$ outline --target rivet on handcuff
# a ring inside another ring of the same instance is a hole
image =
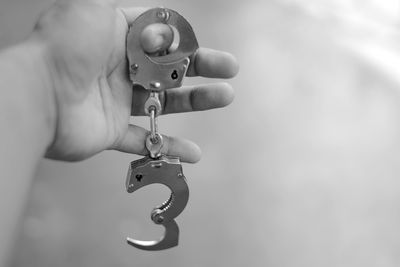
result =
[[[191,60],[198,48],[198,44],[194,33],[189,23],[175,11],[165,8],[153,8],[139,16],[130,27],[127,39],[127,53],[130,69],[130,78],[133,84],[142,86],[149,91],[149,96],[145,104],[145,112],[150,118],[150,132],[146,140],[146,147],[150,155],[130,163],[126,183],[126,188],[129,193],[134,192],[140,188],[150,184],[158,183],[163,184],[171,190],[170,198],[151,212],[151,218],[154,223],[164,226],[165,230],[164,236],[159,241],[143,241],[127,238],[127,243],[142,250],[160,250],[170,248],[178,245],[179,235],[179,228],[174,219],[182,212],[188,202],[189,191],[179,158],[161,154],[163,140],[162,135],[158,133],[157,118],[163,108],[159,99],[159,92],[167,89],[180,87]],[[141,35],[147,26],[159,23],[165,24],[172,28],[175,35],[179,35],[179,43],[173,48],[157,54],[149,54],[144,51],[141,41]]]

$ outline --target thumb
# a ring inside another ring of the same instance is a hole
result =
[[[141,43],[144,51],[149,54],[153,54],[159,52],[163,52],[170,47],[174,40],[174,32],[170,26],[166,24],[158,23],[148,25],[142,32],[141,35]],[[120,8],[120,10],[124,15],[128,25],[131,25],[135,20],[138,17],[143,13],[150,9],[148,8],[138,8]]]
[[[151,24],[144,28],[141,34],[140,39],[143,50],[149,54],[162,53],[166,51],[172,45],[174,38],[174,33],[172,29],[169,25],[161,23],[155,23]]]

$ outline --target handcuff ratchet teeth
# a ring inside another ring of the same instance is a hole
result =
[[[140,85],[149,91],[149,97],[145,104],[145,114],[150,117],[150,132],[146,140],[145,145],[149,153],[147,157],[131,162],[128,172],[126,183],[127,192],[131,193],[147,185],[157,183],[163,184],[171,190],[170,198],[151,212],[151,218],[155,224],[159,224],[165,227],[164,235],[159,241],[143,241],[127,238],[127,243],[142,250],[160,250],[177,246],[179,238],[179,228],[174,219],[182,212],[188,202],[189,191],[179,158],[161,154],[164,139],[158,132],[157,117],[161,112],[162,108],[159,98],[159,93],[167,89],[174,88],[181,86],[192,58],[198,49],[198,44],[194,33],[189,23],[175,11],[165,8],[154,8],[145,12],[136,19],[130,27],[127,38],[127,55],[129,62],[129,75],[133,85]],[[180,40],[175,46],[159,54],[149,54],[144,51],[141,42],[141,34],[146,27],[156,23],[166,24],[173,30],[174,37]]]

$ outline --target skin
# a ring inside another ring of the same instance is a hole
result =
[[[128,26],[146,9],[140,8],[118,9],[112,1],[102,0],[65,0],[57,2],[44,12],[31,35],[23,42],[0,52],[0,124],[4,126],[0,132],[0,168],[1,172],[0,187],[0,267],[5,264],[18,228],[19,219],[39,160],[44,156],[55,160],[72,161],[82,160],[108,149],[143,155],[149,154],[144,145],[148,131],[135,125],[129,125],[130,116],[143,115],[143,105],[148,95],[144,89],[132,88],[128,75],[125,43]],[[204,110],[226,106],[233,101],[233,88],[227,82],[170,89],[162,94],[163,114]],[[238,71],[238,65],[234,57],[227,53],[204,48],[200,48],[188,71],[188,76],[201,76],[213,78],[229,78],[235,76]],[[192,142],[181,138],[163,136],[165,144],[161,152],[166,154],[180,157],[182,161],[194,163],[200,159],[201,153],[199,147]],[[152,52],[165,47],[165,42],[171,39],[168,31],[161,28],[155,28],[148,31],[150,35],[142,37],[146,40],[145,49]]]

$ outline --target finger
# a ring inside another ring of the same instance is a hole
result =
[[[162,114],[176,113],[206,110],[223,107],[228,105],[234,100],[234,91],[231,85],[227,83],[215,83],[217,84],[212,84],[192,86],[187,86],[179,88],[170,89],[160,94],[160,101],[162,104],[163,109]],[[134,86],[133,89],[134,93],[132,98],[131,115],[136,116],[144,115],[144,105],[149,95],[148,91],[139,86]]]
[[[171,28],[168,24],[159,23],[151,24],[144,28],[140,36],[141,38],[141,43],[143,48],[146,52],[150,54],[163,51],[168,49],[172,43],[174,36],[173,32]],[[124,15],[128,25],[132,24],[138,16],[148,10],[150,8],[121,8],[121,11]]]
[[[233,55],[229,53],[206,48],[200,48],[196,53],[193,61],[190,65],[187,74],[189,76],[200,76],[212,78],[232,78],[238,73],[239,69],[239,65],[236,59]]]
[[[171,156],[179,157],[182,162],[195,163],[199,161],[201,156],[201,151],[199,147],[194,143],[188,140],[163,135],[163,141],[164,143],[160,153]],[[141,127],[133,125],[129,125],[128,129],[126,133],[112,148],[119,151],[135,154],[144,155],[150,154],[145,146],[146,139],[149,133],[149,132]]]
[[[121,11],[124,15],[128,25],[131,25],[137,17],[149,9],[150,8],[142,7],[121,7],[120,9]]]
[[[140,36],[140,42],[142,46],[144,51],[149,54],[156,54],[160,52],[165,52],[170,47],[172,43],[174,38],[174,34],[172,29],[169,25],[161,23],[155,23],[149,25],[144,28]]]
[[[227,83],[219,83],[215,84],[202,85],[194,86],[190,86],[168,90],[164,93],[164,99],[160,98],[164,105],[163,114],[174,113],[197,111],[207,110],[216,108],[220,108],[228,105],[234,100],[234,92],[232,86]]]

